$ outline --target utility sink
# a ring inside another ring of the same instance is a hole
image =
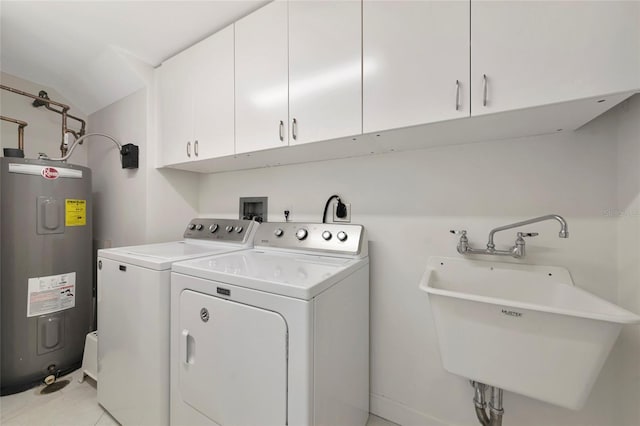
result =
[[[623,325],[640,323],[640,317],[575,286],[567,269],[553,266],[540,266],[440,257],[430,257],[419,288],[428,294],[437,332],[443,367],[450,372],[483,383],[571,409],[580,409],[584,404],[599,373]]]

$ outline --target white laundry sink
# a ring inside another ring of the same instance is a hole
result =
[[[579,409],[583,406],[600,371],[623,325],[640,323],[640,317],[575,286],[566,268],[481,261],[455,258],[431,257],[419,288],[428,293],[437,332],[443,367],[450,372],[483,383],[572,409]]]

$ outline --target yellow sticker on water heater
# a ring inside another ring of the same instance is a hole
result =
[[[76,199],[66,199],[65,208],[65,226],[69,227],[74,226],[86,226],[86,200]]]

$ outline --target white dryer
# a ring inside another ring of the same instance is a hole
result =
[[[258,223],[245,220],[205,219],[193,219],[188,225],[182,241],[107,249],[98,251],[98,269],[97,273],[98,289],[98,402],[122,425],[149,425],[160,426],[169,424],[169,336],[170,314],[170,269],[173,262],[237,251],[251,247]]]
[[[171,287],[171,425],[216,425],[227,426],[322,425],[361,426],[366,424],[369,411],[369,278],[368,243],[364,228],[358,225],[279,223],[262,223],[254,238],[254,249],[213,257],[202,258],[173,264]]]

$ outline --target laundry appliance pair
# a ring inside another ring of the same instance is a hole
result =
[[[121,424],[288,425],[366,425],[369,408],[369,292],[368,241],[363,226],[344,224],[272,223],[211,219],[193,219],[185,232],[185,240],[180,242],[104,250],[99,253],[98,311],[99,329],[98,400]]]

